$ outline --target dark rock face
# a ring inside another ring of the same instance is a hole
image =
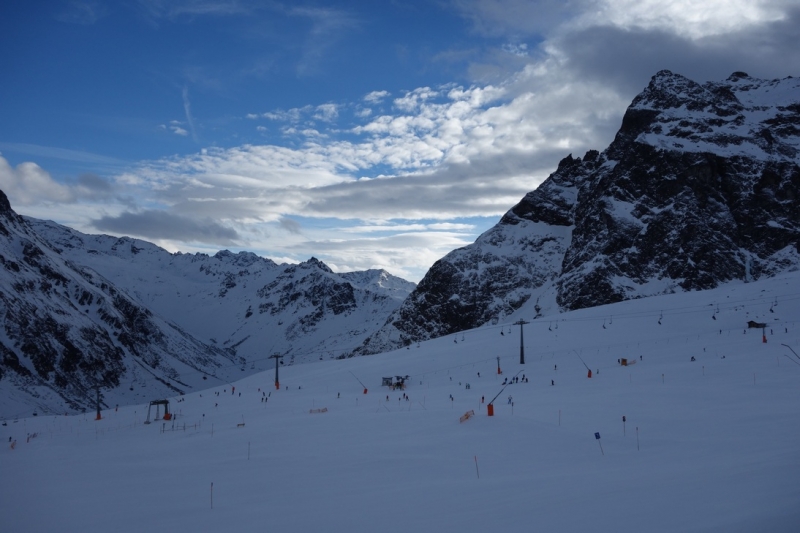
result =
[[[574,208],[576,224],[559,283],[558,305],[569,310],[654,294],[641,288],[658,281],[662,291],[710,289],[725,281],[757,279],[798,265],[800,234],[800,205],[794,201],[800,189],[796,128],[800,125],[800,116],[792,102],[800,101],[800,84],[795,80],[770,81],[754,80],[738,72],[725,83],[701,85],[662,70],[627,110],[620,133],[602,156],[607,163],[586,178]],[[772,91],[788,93],[789,101],[774,101],[768,94]]]
[[[800,79],[756,80],[739,71],[723,82],[699,84],[668,71],[660,71],[633,101],[613,142],[604,152],[590,151],[582,158],[565,157],[550,177],[503,216],[499,223],[469,246],[454,251],[436,263],[384,328],[365,342],[359,353],[369,353],[498,321],[533,300],[537,316],[675,291],[708,289],[732,280],[756,280],[800,265]]]

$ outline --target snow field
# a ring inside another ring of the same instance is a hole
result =
[[[147,407],[139,404],[106,411],[98,422],[94,414],[9,420],[0,430],[0,514],[3,531],[489,531],[797,531],[800,527],[800,401],[800,363],[782,343],[800,353],[800,276],[794,274],[751,284],[733,284],[717,290],[644,299],[535,320],[524,327],[526,364],[519,365],[519,327],[506,324],[473,330],[381,355],[280,368],[281,391],[274,390],[272,369],[231,384],[169,400],[178,420],[143,425]],[[486,403],[501,391],[503,379],[525,374],[529,381],[506,386],[495,402],[495,417],[486,416]],[[380,386],[382,376],[411,375],[405,392]],[[750,319],[770,322],[765,345],[759,330],[743,328]],[[637,361],[629,367],[618,366],[620,356]],[[471,409],[477,415],[459,424],[459,417]],[[524,309],[508,322],[533,316]],[[9,436],[18,440],[13,451],[7,443]],[[497,355],[504,374],[497,376]]]

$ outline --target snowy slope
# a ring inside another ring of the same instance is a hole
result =
[[[717,289],[634,300],[533,320],[533,301],[497,324],[425,342],[391,353],[282,369],[280,391],[272,386],[273,372],[255,375],[211,390],[170,398],[177,420],[144,425],[145,404],[105,411],[100,422],[89,416],[38,416],[5,421],[0,431],[0,511],[4,530],[13,531],[387,531],[503,531],[794,532],[800,528],[800,424],[800,360],[789,350],[800,351],[800,274],[790,273],[752,283],[733,282]],[[411,375],[405,392],[380,387],[382,376]],[[519,327],[509,324],[524,318],[525,365],[519,363]],[[748,319],[767,323],[765,344],[760,329],[746,329]],[[486,402],[496,397],[493,417],[487,417]],[[528,378],[503,388],[504,378]],[[636,364],[621,367],[616,360],[624,356]],[[461,423],[458,418],[471,410],[476,415]]]

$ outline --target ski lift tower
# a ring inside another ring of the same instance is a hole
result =
[[[276,353],[271,356],[268,358],[274,359],[276,360],[275,367],[275,384],[276,390],[280,390],[279,375],[278,369],[279,365],[279,360],[285,357],[279,354],[280,353]]]
[[[95,420],[100,420],[102,419],[101,412],[100,385],[98,384],[95,385],[96,391],[96,416]]]
[[[520,364],[525,364],[524,355],[524,350],[523,329],[523,325],[530,323],[521,319],[513,324],[520,326]]]

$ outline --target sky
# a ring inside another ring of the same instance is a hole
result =
[[[0,186],[18,213],[59,222],[83,232],[135,236],[181,252],[251,251],[279,262],[295,263],[316,256],[337,272],[378,268],[417,282],[432,264],[448,252],[471,243],[552,172],[562,157],[608,146],[628,105],[658,70],[668,69],[699,82],[723,80],[737,70],[765,80],[800,75],[800,2],[787,0],[579,0],[573,1],[473,0],[383,1],[120,0],[115,2],[79,0],[6,1],[0,8]]]

